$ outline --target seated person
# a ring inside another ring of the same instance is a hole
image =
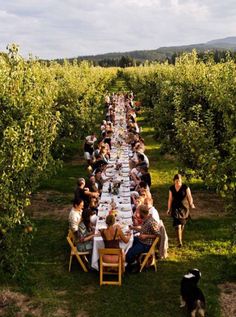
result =
[[[136,163],[140,164],[143,163],[141,164],[145,163],[148,168],[149,166],[149,160],[147,156],[143,153],[139,152],[137,152],[137,158],[138,162]]]
[[[73,206],[69,214],[69,227],[75,235],[76,233],[77,235],[78,227],[81,221],[84,204],[83,200],[81,198],[77,197],[78,198],[75,198],[73,202]]]
[[[98,206],[99,202],[98,198],[94,197],[91,197],[88,209],[91,209],[89,210],[93,211],[94,214],[97,214],[98,212]]]
[[[104,144],[102,139],[101,139],[97,141],[97,145],[96,148],[93,153],[93,157],[95,160],[100,151],[103,144]]]
[[[133,150],[143,154],[145,151],[145,146],[144,141],[140,136],[139,139],[134,146]],[[145,159],[146,161],[146,158]]]
[[[132,133],[134,134],[130,136],[128,140],[130,142],[126,142],[130,144],[133,151],[134,151],[135,144],[136,145],[139,141],[139,134],[137,133]]]
[[[101,154],[100,153],[96,155],[96,159],[94,163],[93,162],[92,167],[93,171],[97,169],[97,168],[101,168],[102,166],[103,165],[108,163],[103,159]]]
[[[127,143],[131,145],[133,147],[136,143],[138,139],[138,138],[137,134],[136,134],[132,132],[128,132],[128,133],[125,140],[126,142]]]
[[[142,218],[143,222],[141,226],[130,226],[130,228],[141,233],[139,235],[134,237],[134,241],[132,246],[128,251],[126,255],[126,262],[128,262],[128,269],[130,268],[133,263],[135,263],[136,258],[142,253],[144,253],[148,252],[152,244],[156,237],[160,235],[159,226],[158,224],[149,213],[148,208],[146,205],[140,205],[139,208],[140,217]]]
[[[101,133],[104,132],[105,132],[106,124],[107,124],[106,120],[103,120],[101,126],[100,127]]]
[[[140,169],[141,177],[140,175],[140,180],[144,182],[148,185],[149,189],[151,186],[151,176],[149,172],[148,173],[148,169],[147,166],[140,166],[139,171]]]
[[[140,215],[139,207],[144,204],[144,197],[140,196],[135,199],[135,209],[133,215],[133,224],[136,226],[138,226],[142,224],[143,222],[143,220]]]
[[[100,150],[99,155],[100,155],[102,160],[108,163],[109,159],[109,156],[108,151],[106,147],[106,145],[102,145]]]
[[[95,177],[95,181],[98,186],[99,192],[101,192],[103,185],[102,174],[102,170],[99,168],[97,168],[94,172]]]
[[[82,213],[82,219],[78,227],[77,236],[77,247],[78,251],[82,252],[86,252],[87,251],[91,252],[91,251],[93,247],[93,239],[95,235],[92,226],[91,227],[90,216],[92,215],[92,211],[88,209],[85,209]]]
[[[96,181],[95,175],[94,174],[90,174],[88,182],[87,182],[86,186],[89,190],[91,192],[99,192],[100,194],[99,186],[97,182]]]
[[[140,170],[140,166],[135,166],[135,167],[131,169],[130,174],[130,179],[131,183],[130,184],[131,190],[132,190],[136,189],[138,185],[140,182],[140,178],[141,174],[139,168]]]
[[[153,219],[156,220],[159,224],[160,220],[159,214],[157,210],[153,205],[153,199],[151,200],[149,200],[147,204],[148,210],[149,210],[149,214],[153,216],[151,217],[155,218]]]
[[[147,198],[143,195],[140,196],[136,198],[132,198],[134,202],[134,206],[133,211],[134,211],[133,216],[133,224],[136,225],[141,225],[143,221],[140,216],[139,210],[139,206],[142,205],[147,205],[149,212],[149,213],[159,224],[160,220],[159,214],[157,210],[153,205],[153,199],[145,199]]]
[[[132,174],[130,175],[136,175],[134,176],[139,177],[141,176],[140,167],[145,166],[147,166],[145,162],[141,162],[143,163],[138,163],[132,168],[130,173]]]
[[[115,216],[113,215],[108,215],[106,218],[107,229],[100,230],[102,238],[103,238],[105,246],[105,248],[120,248],[119,246],[119,242],[121,239],[124,243],[128,243],[128,242],[130,238],[131,234],[129,233],[125,236],[119,225],[115,225]],[[118,259],[118,256],[114,255],[104,255],[104,261],[108,262],[109,263],[117,263]],[[125,256],[123,251],[123,264],[122,262],[123,272],[125,269],[124,265],[125,263]]]
[[[77,187],[74,194],[75,199],[81,198],[84,202],[85,209],[86,208],[88,207],[89,203],[91,197],[97,197],[99,196],[99,192],[92,192],[86,187],[85,186],[85,179],[83,178],[79,178],[77,182]]]
[[[149,166],[149,160],[147,156],[142,152],[138,151],[135,150],[133,156],[130,161],[131,161],[131,165],[134,166],[132,165],[136,166],[137,164],[141,164],[145,163],[147,166],[148,168]]]
[[[84,143],[84,156],[88,163],[89,166],[92,163],[93,157],[92,157],[94,149],[94,144],[97,140],[95,133],[92,133],[92,134],[86,137]]]
[[[111,143],[112,131],[107,131],[104,139],[103,140],[104,143],[109,145],[109,148],[111,148]]]
[[[148,187],[150,190],[151,182],[151,176],[146,165],[147,164],[138,164],[135,169],[132,169],[130,174],[131,180],[131,187],[134,187],[136,191],[140,188],[139,187],[140,182],[141,182],[145,183]],[[137,170],[137,172],[134,171]]]
[[[153,204],[153,199],[150,191],[146,183],[145,183],[141,181],[139,185],[138,192],[140,196],[144,198],[144,204],[146,205]]]
[[[97,218],[99,217],[97,216],[98,210],[98,199],[94,197],[93,196],[90,200],[90,203],[88,208],[91,212],[90,218],[90,222],[93,228],[97,227],[96,226]]]

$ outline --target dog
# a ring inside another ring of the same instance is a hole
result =
[[[180,307],[184,307],[186,306],[188,311],[191,315],[191,317],[205,317],[205,305],[206,307],[205,298],[203,294],[203,293],[199,287],[197,287],[197,284],[201,277],[201,272],[197,269],[190,269],[183,277],[181,281],[181,286],[180,290],[181,298],[181,303]]]

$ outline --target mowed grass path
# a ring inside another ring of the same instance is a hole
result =
[[[178,162],[160,154],[160,146],[153,138],[153,130],[143,121],[143,134],[146,144],[146,151],[151,163],[150,169],[153,183],[152,190],[155,203],[165,224],[170,241],[169,256],[166,260],[159,261],[156,274],[152,269],[142,273],[130,275],[126,273],[123,278],[121,287],[111,286],[99,287],[99,276],[97,272],[82,273],[77,261],[72,262],[72,271],[68,273],[69,249],[66,239],[68,224],[66,220],[56,220],[51,217],[35,220],[37,230],[33,244],[29,266],[24,279],[13,285],[9,280],[6,284],[11,286],[16,290],[29,295],[32,301],[32,306],[40,308],[41,316],[104,317],[126,316],[131,317],[144,316],[173,317],[187,316],[184,309],[179,308],[179,287],[181,278],[187,269],[197,267],[202,271],[202,279],[199,284],[206,296],[208,316],[213,317],[220,317],[219,296],[218,284],[225,281],[234,279],[234,268],[235,250],[230,243],[231,233],[231,224],[236,220],[231,216],[194,219],[187,225],[184,248],[177,249],[171,219],[166,216],[168,189],[172,181],[173,175],[177,172]],[[67,162],[61,172],[44,185],[47,190],[56,190],[65,193],[73,190],[76,178],[87,175],[82,160],[78,160],[78,164]],[[10,305],[7,316],[15,316],[16,309]],[[201,184],[197,182],[189,185],[194,188],[201,188]],[[36,315],[27,314],[27,317]]]

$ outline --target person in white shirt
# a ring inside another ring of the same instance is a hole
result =
[[[73,233],[77,233],[79,225],[81,221],[84,204],[84,201],[80,198],[75,198],[73,202],[73,206],[69,214],[69,226]]]
[[[102,124],[100,128],[101,129],[101,133],[105,133],[106,131],[106,127],[107,123],[106,120],[103,120]]]
[[[88,165],[91,165],[93,160],[94,144],[97,140],[95,133],[93,133],[85,138],[84,147],[84,157],[87,161]]]
[[[148,205],[149,214],[151,214],[154,219],[159,223],[160,219],[159,214],[156,208],[152,205]]]

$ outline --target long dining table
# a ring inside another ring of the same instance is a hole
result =
[[[129,175],[130,173],[129,160],[133,154],[130,145],[126,143],[127,129],[125,104],[124,99],[120,96],[117,100],[115,110],[115,120],[111,142],[110,158],[104,176],[107,180],[103,184],[100,202],[99,202],[97,219],[94,233],[99,234],[99,230],[107,228],[105,221],[106,217],[111,210],[116,210],[116,222],[121,228],[124,233],[125,234],[130,231],[128,226],[132,224],[132,207],[131,202],[130,179]],[[94,237],[92,256],[92,262],[91,264],[94,269],[99,270],[98,262],[99,260],[99,249],[104,248],[104,243],[102,237],[99,235]],[[127,244],[120,240],[120,248],[124,249],[126,254],[133,243],[133,234],[131,234],[131,238]]]

